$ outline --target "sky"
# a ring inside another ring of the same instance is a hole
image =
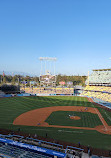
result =
[[[91,74],[92,69],[96,69],[111,68],[111,59],[110,61],[111,53],[111,0],[0,0],[0,71],[8,72],[22,72],[37,76],[40,74],[40,64],[39,57],[57,57],[56,66],[56,74],[75,75],[87,75],[89,70]]]

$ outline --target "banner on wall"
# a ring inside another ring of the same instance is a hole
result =
[[[52,155],[63,158],[67,155],[64,153],[59,152],[44,148],[40,147],[27,144],[18,142],[16,141],[6,139],[2,138],[0,138],[0,142],[2,142],[12,145],[21,147],[29,149],[40,152],[44,154]]]
[[[59,84],[61,85],[65,85],[65,82],[64,81],[60,81]]]

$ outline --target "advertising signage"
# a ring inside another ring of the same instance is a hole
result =
[[[66,82],[62,81],[58,83],[61,85],[65,85],[65,83]]]
[[[36,146],[23,143],[15,141],[2,138],[0,138],[0,142],[3,142],[11,145],[18,146],[22,148],[30,149],[36,151],[41,152],[41,153],[55,156],[62,158],[63,158],[67,155],[64,153],[60,152],[49,149],[44,148]]]

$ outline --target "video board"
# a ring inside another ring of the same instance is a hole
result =
[[[56,76],[54,75],[43,75],[39,77],[40,82],[47,83],[51,83],[56,82]]]

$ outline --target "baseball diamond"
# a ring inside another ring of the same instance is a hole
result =
[[[5,98],[1,98],[0,107],[0,124],[1,128],[8,129],[10,129],[14,131],[18,130],[19,127],[21,131],[28,133],[37,133],[37,135],[45,136],[46,132],[47,132],[48,137],[55,139],[64,140],[64,136],[66,141],[70,142],[74,141],[76,143],[80,140],[84,146],[85,145],[90,144],[90,145],[98,148],[102,148],[104,143],[108,145],[103,146],[107,149],[111,148],[110,147],[111,133],[111,123],[109,119],[107,118],[111,117],[111,113],[105,109],[95,104],[90,98],[75,96],[43,96],[32,96],[30,97],[17,97]],[[75,115],[81,118],[78,120],[70,119],[69,115],[71,116]],[[70,132],[64,132],[67,131],[70,130]],[[82,134],[78,136],[78,133]],[[108,141],[103,141],[103,140],[107,140]]]

